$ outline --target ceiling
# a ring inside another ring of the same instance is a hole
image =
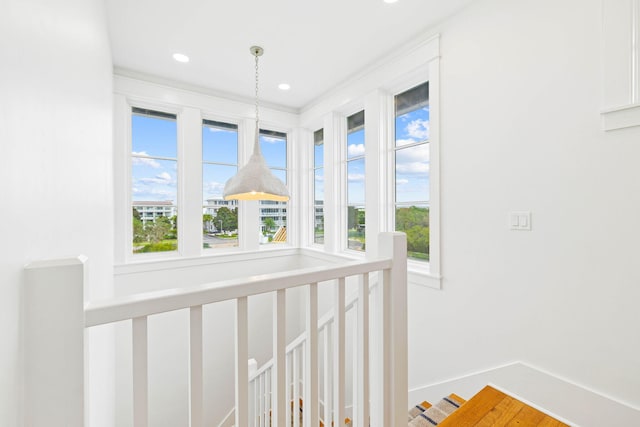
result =
[[[254,60],[248,49],[253,45],[263,46],[265,53],[260,59],[260,99],[292,111],[298,111],[320,96],[426,31],[473,0],[400,0],[392,5],[379,0],[219,0],[105,0],[108,13],[110,38],[114,65],[118,73],[189,85],[222,95],[251,99],[254,92]],[[173,53],[182,53],[190,57],[189,63],[179,63],[172,58]],[[277,85],[286,82],[292,87],[289,91],[278,90]]]

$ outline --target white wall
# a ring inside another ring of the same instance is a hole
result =
[[[2,340],[0,355],[0,426],[20,426],[21,367],[20,338],[22,267],[33,260],[83,254],[88,256],[90,286],[87,297],[103,297],[111,288],[113,253],[111,102],[112,94],[111,79],[112,69],[102,0],[62,0],[54,2],[42,0],[10,0],[1,2],[0,25],[0,192],[3,204],[0,231],[3,241],[0,269],[0,336]],[[109,414],[92,406],[93,418],[108,421]],[[94,377],[104,390],[104,378]]]
[[[441,27],[441,68],[442,269],[443,291],[414,287],[410,288],[410,387],[442,380],[519,359],[625,402],[640,406],[640,272],[637,261],[640,236],[640,127],[604,133],[601,129],[601,4],[599,0],[530,1],[518,0],[479,0]],[[533,231],[508,231],[509,210],[531,210]]]

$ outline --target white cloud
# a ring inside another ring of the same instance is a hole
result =
[[[315,180],[318,181],[324,181],[324,175],[315,175]]]
[[[221,196],[225,185],[225,183],[221,183],[216,181],[211,181],[206,183],[205,182],[204,189],[207,194],[208,194],[216,196]]]
[[[363,174],[348,174],[348,181],[351,182],[360,182],[364,181],[365,177],[365,175]]]
[[[397,179],[396,182],[396,184],[401,185],[405,185],[409,183],[409,180],[407,179]]]
[[[396,161],[398,164],[410,162],[421,162],[428,163],[430,158],[429,146],[426,144],[399,150],[396,151]]]
[[[400,174],[413,175],[423,175],[429,173],[429,146],[425,144],[409,148],[396,151],[396,172]]]
[[[425,174],[429,172],[429,164],[421,162],[410,162],[408,163],[396,164],[396,172],[400,174],[414,175],[415,174]]]
[[[156,160],[151,158],[137,157],[131,157],[132,165],[136,166],[137,165],[148,166],[154,168],[160,168],[160,164]],[[132,156],[148,156],[147,152],[141,151],[143,152],[132,152]]]
[[[349,157],[361,156],[365,154],[365,149],[364,144],[353,144],[348,146],[348,153]]]
[[[162,172],[154,177],[155,178],[143,178],[139,179],[139,181],[147,184],[151,184],[166,185],[171,184],[173,180],[170,174],[166,172]]]
[[[175,196],[175,192],[170,190],[164,189],[152,188],[149,192],[149,194],[151,194],[155,196],[161,196],[162,198],[163,199],[168,200],[172,200]]]
[[[400,139],[396,140],[396,146],[401,146],[411,144],[418,142],[417,140],[411,139]]]
[[[155,187],[147,190],[133,187],[133,192],[136,200],[142,200],[165,201],[174,201],[176,196],[175,192],[167,189],[162,189]]]
[[[279,143],[283,143],[286,141],[284,140],[285,139],[272,137],[264,136],[265,135],[261,136],[261,140],[268,143],[273,144]]]
[[[415,138],[419,140],[423,140],[428,139],[429,135],[429,121],[422,119],[417,119],[412,121],[408,124],[406,129],[409,136]]]

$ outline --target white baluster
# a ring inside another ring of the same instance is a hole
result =
[[[353,425],[359,425],[361,424],[356,422],[358,407],[358,371],[359,367],[358,350],[358,313],[360,312],[359,301],[355,300],[351,308],[347,313],[348,317],[350,320],[349,326],[351,330],[351,336],[352,338],[350,343],[352,359],[351,372],[350,378],[352,387],[351,390],[351,397],[352,407],[351,416]]]
[[[354,411],[355,421],[354,426],[369,426],[370,408],[369,359],[369,273],[364,273],[361,278],[359,283],[358,302],[357,325],[357,350],[355,359],[357,360],[357,386],[353,386],[357,393],[357,411]]]
[[[333,349],[334,363],[334,416],[335,426],[343,426],[345,415],[345,278],[339,278],[338,282],[335,286],[334,307],[334,345]]]
[[[324,352],[323,356],[324,360],[324,411],[323,418],[325,426],[330,426],[333,416],[333,342],[332,337],[333,325],[333,321],[329,321],[324,328]]]
[[[292,394],[293,394],[292,399],[293,400],[292,405],[293,427],[300,427],[300,378],[299,374],[300,370],[300,359],[301,345],[293,349],[292,357],[293,361],[292,368],[293,389]]]
[[[305,354],[304,393],[304,405],[303,409],[304,419],[304,426],[319,426],[318,402],[319,396],[319,374],[318,351],[318,287],[317,283],[308,284],[306,303],[306,333],[307,337]]]
[[[133,405],[134,427],[148,427],[148,341],[147,316],[132,319],[132,328],[133,370]]]
[[[291,404],[293,397],[292,389],[293,381],[293,370],[292,372],[293,364],[293,351],[286,353],[286,394],[286,417],[287,423],[289,426],[292,414],[292,409]]]
[[[259,405],[260,423],[260,427],[265,427],[266,423],[265,422],[265,395],[266,391],[265,386],[265,376],[263,372],[259,377]]]
[[[203,427],[203,364],[202,311],[202,305],[190,307],[190,427]]]
[[[236,300],[236,318],[235,361],[235,426],[244,426],[248,425],[249,400],[248,383],[248,300],[245,296]]]
[[[288,404],[286,401],[286,373],[285,369],[286,341],[286,305],[285,290],[279,290],[274,293],[273,308],[273,350],[272,401],[272,424],[276,427],[284,427],[286,418],[286,408]]]

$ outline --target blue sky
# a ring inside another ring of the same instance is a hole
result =
[[[172,120],[132,115],[132,201],[177,201],[177,164],[176,160],[177,154],[177,128],[176,121]],[[170,160],[143,157],[145,156],[166,158]]]
[[[406,113],[397,117],[395,123],[395,128],[396,166],[396,203],[409,203],[417,205],[426,206],[429,200],[429,145],[425,144],[414,146],[410,146],[429,139],[429,106]],[[348,181],[347,202],[351,205],[363,204],[365,191],[365,164],[364,159],[355,159],[364,155],[365,145],[363,129],[347,135],[347,175]],[[316,185],[322,186],[323,177],[316,173]],[[315,194],[322,193],[322,188]]]
[[[430,168],[429,157],[429,143],[405,148],[401,147],[428,140],[429,136],[429,106],[406,113],[396,118],[396,148],[396,174],[396,203],[429,202],[429,172]]]
[[[177,201],[177,125],[175,120],[171,120],[137,115],[132,115],[132,199],[136,201]],[[210,126],[202,126],[203,177],[203,205],[210,198],[221,198],[225,182],[237,172],[238,154],[238,134],[236,130],[218,128]],[[286,167],[286,139],[261,135],[259,144],[269,167]],[[286,182],[286,171],[276,169],[272,170],[276,176]]]
[[[203,163],[203,204],[206,204],[206,199],[221,199],[225,182],[237,172],[238,154],[238,135],[237,130],[216,128],[209,126],[203,126],[202,131],[202,141],[203,161],[208,163]],[[212,164],[208,162],[217,163]]]
[[[365,147],[364,128],[347,134],[347,203],[350,205],[359,205],[365,203],[365,162],[364,158],[357,158],[365,155]]]
[[[176,121],[144,116],[132,115],[132,199],[138,201],[177,201],[177,126]],[[429,199],[429,153],[428,144],[401,148],[428,139],[429,129],[429,108],[425,107],[407,113],[396,118],[396,203],[426,204]],[[203,204],[207,198],[221,198],[225,182],[237,172],[237,153],[238,135],[236,130],[202,126],[203,160],[208,163],[203,165]],[[356,159],[364,154],[364,129],[348,134],[347,143],[347,159],[355,159],[347,162],[348,204],[360,204],[364,202],[364,159]],[[286,139],[261,135],[260,140],[261,149],[269,167],[286,168]],[[322,199],[324,190],[324,168],[316,171],[316,199]],[[315,166],[323,165],[323,146],[315,146]],[[276,176],[286,183],[286,170],[271,169]]]

